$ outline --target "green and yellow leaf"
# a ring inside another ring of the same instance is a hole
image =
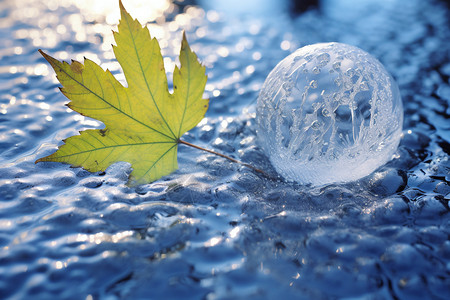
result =
[[[180,137],[199,123],[203,117],[208,107],[208,99],[202,98],[206,82],[205,67],[200,64],[195,53],[191,51],[184,34],[180,54],[180,68],[175,67],[173,79],[174,93],[169,92],[161,51],[157,40],[151,37],[147,27],[143,27],[138,21],[132,18],[119,0],[121,15],[118,31],[113,33],[117,45],[113,47],[116,58],[121,66],[127,81],[128,87],[124,87],[108,70],[105,71],[91,60],[85,59],[83,64],[73,60],[71,64],[59,61],[39,50],[42,55],[52,66],[62,87],[61,91],[70,101],[67,106],[83,115],[102,121],[106,129],[82,131],[80,135],[69,137],[55,153],[37,160],[36,162],[51,161],[67,163],[93,172],[105,170],[111,164],[121,161],[130,162],[133,169],[129,183],[133,185],[151,182],[171,173],[177,169],[177,149]]]

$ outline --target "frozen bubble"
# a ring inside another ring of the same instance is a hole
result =
[[[318,186],[326,184],[353,181],[368,175],[391,159],[398,146],[402,130],[403,114],[402,102],[397,84],[378,60],[359,48],[339,43],[322,43],[307,46],[299,49],[283,60],[271,71],[264,84],[258,99],[257,110],[258,137],[276,170],[288,180]],[[284,88],[288,82],[290,89]]]

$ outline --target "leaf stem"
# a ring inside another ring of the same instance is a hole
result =
[[[267,173],[262,170],[255,167],[249,164],[242,162],[231,157],[212,150],[207,149],[190,143],[180,139],[179,138],[178,143],[197,149],[210,153],[214,154],[227,159],[235,163],[236,163],[240,164],[257,172],[265,176],[270,178],[270,177]]]

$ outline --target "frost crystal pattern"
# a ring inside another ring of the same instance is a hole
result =
[[[320,185],[352,181],[366,176],[391,159],[398,146],[402,131],[403,113],[402,103],[397,84],[377,59],[360,49],[349,45],[338,43],[323,43],[306,46],[299,49],[284,59],[271,71],[264,84],[258,99],[257,110],[258,138],[276,170],[286,179],[304,184]]]

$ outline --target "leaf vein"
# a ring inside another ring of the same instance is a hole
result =
[[[175,143],[172,147],[171,147],[157,159],[141,177],[142,178],[146,176],[151,170],[152,169],[153,169],[160,160],[169,153],[172,149],[178,145],[178,144]]]
[[[188,55],[188,50],[186,49],[185,55],[187,63],[187,70],[188,74],[187,79],[187,90],[184,103],[184,108],[180,124],[179,128],[178,137],[181,137],[181,132],[182,126],[184,122],[185,115],[187,107],[188,97],[189,97],[190,83],[190,61]],[[181,74],[181,70],[180,68],[180,72]]]
[[[140,57],[136,46],[136,42],[134,37],[132,33],[133,32],[128,21],[128,19],[126,19],[127,26],[129,30],[131,33],[133,45],[135,52],[140,68],[142,72],[142,75],[146,84],[147,89],[158,112],[165,124],[172,134],[173,138],[175,139],[177,138],[168,124],[166,120],[160,110],[158,105],[157,104],[153,94],[148,83],[146,76],[142,68],[142,65]],[[166,76],[165,73],[164,76]]]
[[[95,147],[92,149],[81,151],[81,150],[80,148],[76,147],[79,149],[80,149],[80,152],[59,156],[55,157],[58,159],[61,159],[66,157],[70,157],[87,153],[91,153],[95,151],[98,151],[110,148],[122,147],[131,146],[140,146],[144,145],[161,144],[173,144],[177,145],[176,143],[167,141],[168,142],[151,142],[143,143],[129,144],[117,145],[101,147]]]
[[[77,83],[79,84],[101,100],[109,105],[114,109],[115,109],[121,113],[128,117],[132,120],[162,135],[169,138],[174,138],[167,135],[153,128],[147,124],[144,123],[136,119],[132,116],[119,109],[115,106],[110,103],[99,95],[94,92],[91,90],[83,83],[77,80],[61,67],[59,67],[60,71],[64,73],[73,80]]]

